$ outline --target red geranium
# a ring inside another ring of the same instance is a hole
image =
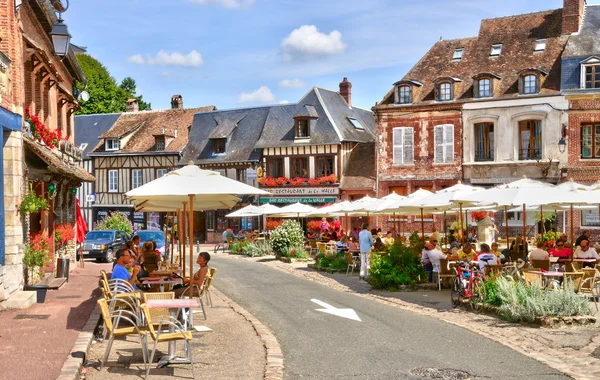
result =
[[[65,224],[57,226],[55,229],[55,243],[59,246],[66,244],[75,237],[75,231],[73,226],[69,223],[65,223]]]
[[[269,220],[266,222],[266,226],[267,230],[272,230],[278,227],[283,224],[283,220]]]
[[[278,185],[283,185],[288,183],[288,179],[284,176],[277,178],[276,181]]]
[[[40,142],[44,142],[45,145],[52,149],[58,146],[59,139],[62,139],[62,133],[60,129],[55,130],[51,131],[42,123],[36,115],[31,114],[29,109],[27,106],[25,109],[25,119],[30,125],[31,132],[35,139]]]

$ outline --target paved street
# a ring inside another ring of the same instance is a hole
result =
[[[218,268],[219,280],[214,282],[219,289],[272,329],[281,344],[285,357],[285,375],[286,379],[313,378],[328,379],[358,377],[368,379],[415,378],[409,374],[412,369],[427,367],[463,370],[475,378],[508,379],[512,378],[551,379],[568,378],[555,370],[497,343],[462,329],[433,319],[332,289],[252,262],[214,255],[211,265]],[[361,322],[343,318],[314,310],[323,308],[310,300],[316,299],[338,308],[350,308],[355,310]]]

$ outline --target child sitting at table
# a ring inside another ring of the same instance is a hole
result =
[[[339,252],[344,252],[348,250],[348,246],[347,244],[348,240],[347,236],[342,236],[342,238],[336,244],[336,250],[339,254]]]

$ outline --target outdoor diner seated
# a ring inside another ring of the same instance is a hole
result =
[[[336,247],[336,251],[339,252],[343,252],[348,251],[348,244],[347,246],[348,239],[346,236],[342,236],[342,238],[337,242]]]
[[[506,261],[505,255],[499,250],[499,246],[498,243],[494,242],[491,245],[491,250],[490,252],[494,254],[502,264],[503,263]]]
[[[229,228],[224,231],[222,236],[223,238],[223,242],[227,242],[228,238],[234,239],[235,238],[235,234],[234,234],[232,229],[230,228]]]
[[[560,259],[570,259],[572,256],[572,250],[569,248],[565,247],[565,242],[560,239],[555,242],[555,247],[549,250],[548,254],[552,257],[557,257]]]
[[[377,237],[375,240],[373,247],[375,251],[380,251],[385,248],[385,245],[380,237]]]
[[[536,246],[536,248],[531,251],[528,257],[528,261],[531,262],[534,260],[547,260],[549,259],[549,255],[547,251],[542,248],[545,246],[545,242],[542,240],[538,240]]]
[[[470,243],[466,243],[463,245],[463,249],[458,251],[458,259],[468,261],[472,261],[476,255],[477,253],[473,248],[471,244]]]
[[[600,259],[600,257],[594,248],[590,247],[589,245],[589,241],[587,240],[582,240],[579,247],[576,250],[574,254],[574,258],[577,259],[596,259],[596,260]]]
[[[243,229],[240,229],[240,230],[237,235],[238,240],[245,240],[247,236],[247,232]]]
[[[589,230],[582,230],[582,234],[576,239],[575,246],[580,246],[582,241],[585,240],[589,241],[591,236],[591,234]]]
[[[429,282],[433,281],[432,272],[439,273],[440,269],[440,260],[448,257],[443,253],[431,242],[426,242],[423,252],[423,255],[426,255],[430,263],[430,267],[431,269],[429,278]]]
[[[498,265],[499,263],[498,257],[490,251],[490,246],[483,242],[480,246],[480,253],[476,256],[475,260],[479,262],[479,267],[482,272],[484,271],[486,265]]]
[[[188,278],[184,278],[183,282],[183,286],[175,289],[175,296],[179,299],[190,292],[186,292],[189,288],[189,286],[195,285],[200,286],[203,284],[207,276],[209,270],[208,263],[211,258],[208,252],[203,251],[199,253],[196,263],[201,267],[197,272],[195,272],[191,280]]]
[[[128,282],[135,287],[137,275],[141,272],[141,268],[139,265],[134,265],[132,274],[128,273],[127,266],[131,264],[132,260],[129,253],[123,249],[119,249],[116,253],[116,257],[117,263],[113,269],[111,279],[120,279],[124,280]]]
[[[317,232],[318,231],[313,230],[309,230],[307,236],[308,239],[317,239],[319,236]]]

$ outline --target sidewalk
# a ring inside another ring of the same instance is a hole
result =
[[[209,332],[194,332],[192,347],[195,366],[196,378],[224,379],[264,379],[266,354],[264,345],[259,338],[251,323],[231,308],[222,294],[213,288],[211,292],[214,307],[206,307],[208,320],[204,320],[200,308],[194,315],[194,325],[207,326],[213,330]],[[107,341],[100,343],[95,341],[88,353],[88,361],[94,364],[87,369],[87,379],[139,379],[145,376],[141,347],[136,337],[129,337],[125,340],[114,340],[109,359],[101,372],[97,369],[106,349]],[[167,344],[163,343],[158,346],[150,371],[150,377],[158,379],[167,378],[191,378],[191,368],[189,364],[171,365],[160,369],[156,368],[156,363],[160,357],[167,353]],[[177,354],[181,356],[183,351],[183,343],[177,342]],[[153,343],[149,343],[151,352]]]
[[[98,288],[99,273],[101,269],[110,270],[111,265],[86,262],[85,269],[78,267],[70,272],[70,280],[58,290],[49,290],[44,304],[36,304],[26,310],[8,310],[0,313],[0,375],[0,379],[16,379],[41,380],[54,379],[59,376],[61,369],[82,329],[87,322],[96,304],[96,299],[102,294]]]

